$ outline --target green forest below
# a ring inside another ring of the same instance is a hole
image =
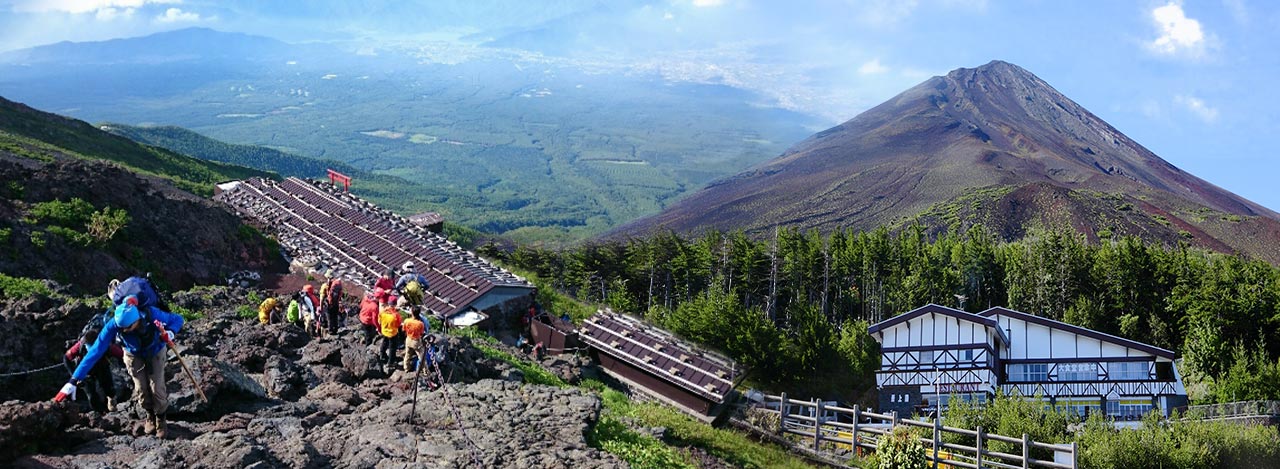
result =
[[[588,243],[560,251],[524,245],[506,253],[491,245],[480,249],[585,302],[608,305],[617,311],[640,315],[683,336],[718,349],[750,368],[749,382],[772,390],[873,405],[873,374],[879,364],[878,345],[866,332],[868,325],[930,303],[962,308],[972,312],[1003,306],[1173,350],[1181,357],[1180,368],[1193,404],[1280,398],[1280,270],[1265,262],[1188,247],[1154,245],[1129,237],[1088,244],[1080,234],[1064,230],[1038,230],[1018,242],[1003,242],[981,227],[930,239],[919,225],[893,235],[886,228],[870,232],[839,231],[829,235],[781,228],[775,239],[754,240],[741,233],[710,232],[689,240],[668,232],[646,238]]]

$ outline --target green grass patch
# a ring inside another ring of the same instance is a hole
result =
[[[464,337],[472,338],[472,345],[482,352],[486,357],[508,363],[522,372],[526,383],[547,385],[558,387],[568,387],[566,383],[557,376],[535,363],[517,357],[508,352],[504,351],[493,346],[497,340],[474,327],[467,327],[448,330],[448,334]]]
[[[652,403],[643,403],[634,406],[634,414],[645,426],[659,426],[667,428],[669,437],[675,444],[697,447],[738,467],[767,468],[808,468],[813,467],[779,448],[758,443],[738,432],[712,427],[696,420],[670,407]]]
[[[174,305],[171,312],[180,315],[184,320],[188,322],[204,318],[204,314],[197,312],[185,307]]]
[[[712,427],[668,406],[652,402],[634,403],[623,393],[608,387],[599,381],[585,380],[580,387],[599,392],[604,410],[598,427],[629,418],[646,427],[665,427],[671,442],[678,446],[698,448],[737,467],[758,468],[809,468],[813,467],[780,448],[754,441],[745,435],[734,431]],[[634,441],[631,436],[620,436],[626,444],[619,448],[628,451],[636,449],[632,445],[643,445],[643,435],[636,435],[641,441]],[[634,453],[621,453],[610,450],[606,445],[600,447],[621,457],[636,467],[687,467],[682,465],[662,466],[636,466],[636,462],[627,458]],[[592,436],[613,435],[616,430],[607,426],[602,429],[592,429]],[[674,453],[673,448],[665,447]]]
[[[42,282],[38,280],[22,277],[13,277],[0,273],[0,297],[11,299],[27,298],[38,295],[44,296],[48,296],[52,294],[51,290]]]

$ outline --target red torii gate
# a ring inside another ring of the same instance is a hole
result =
[[[336,186],[338,182],[342,182],[344,186],[344,190],[349,191],[351,179],[350,177],[338,172],[331,169],[327,169],[328,177],[332,183]]]

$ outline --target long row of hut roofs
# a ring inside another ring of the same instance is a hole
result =
[[[381,273],[412,260],[430,284],[423,303],[436,314],[445,318],[472,310],[485,312],[492,321],[512,321],[531,302],[535,287],[525,279],[487,261],[419,223],[383,209],[348,192],[349,181],[304,180],[292,177],[279,181],[257,178],[219,185],[214,198],[229,205],[242,216],[274,230],[286,254],[331,276],[367,289]],[[529,336],[551,353],[591,350],[607,372],[636,389],[678,407],[695,416],[709,421],[718,416],[744,374],[732,360],[682,341],[667,332],[621,314],[601,311],[579,327],[550,315],[531,322]],[[425,217],[431,222],[439,222],[439,217]]]

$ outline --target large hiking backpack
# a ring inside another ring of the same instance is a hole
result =
[[[327,293],[328,295],[328,303],[335,306],[340,304],[343,291],[342,282],[336,279],[330,282],[330,287]]]
[[[114,306],[118,306],[124,301],[127,296],[135,296],[138,300],[138,306],[140,310],[153,306],[166,310],[159,296],[152,283],[144,277],[132,276],[121,282],[113,281],[109,294]]]
[[[105,323],[113,313],[112,309],[107,312],[93,315],[81,330],[79,339],[83,341],[86,349],[97,337],[105,326]]]
[[[416,280],[412,280],[405,285],[403,294],[408,301],[410,305],[417,306],[423,304],[424,291],[423,285]]]

